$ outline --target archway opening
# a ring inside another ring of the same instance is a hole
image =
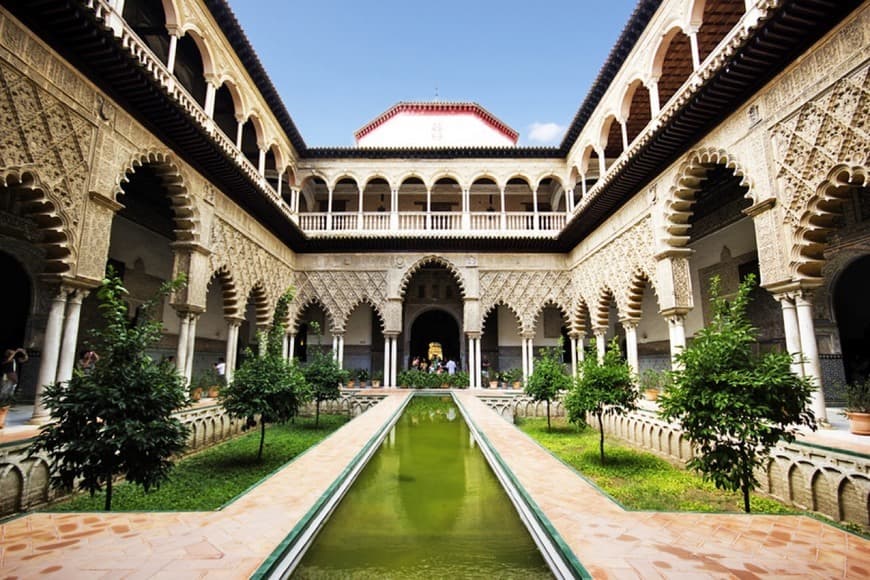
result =
[[[870,305],[865,298],[870,292],[870,254],[856,260],[849,265],[838,279],[834,293],[834,305],[841,345],[846,381],[851,382],[862,381],[870,377]]]
[[[422,313],[414,321],[411,327],[410,350],[410,356],[424,358],[430,361],[440,352],[440,359],[445,361],[451,359],[455,361],[460,360],[460,330],[459,325],[453,316],[445,310],[439,309],[433,309]]]
[[[0,267],[7,277],[8,282],[4,284],[6,299],[4,299],[5,307],[4,321],[0,328],[0,352],[10,349],[20,348],[25,344],[26,332],[32,292],[30,278],[23,266],[14,257],[0,251]]]

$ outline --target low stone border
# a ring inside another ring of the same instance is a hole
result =
[[[838,522],[855,523],[870,528],[870,456],[799,442],[780,444],[774,448],[766,465],[756,476],[762,484],[758,490],[796,508],[818,513]],[[652,413],[640,411],[624,415],[609,415],[604,418],[605,433],[661,456],[683,463],[692,458],[695,451],[678,425],[661,420]],[[497,395],[482,393],[479,398],[502,417],[513,422],[515,417],[545,417],[546,405],[534,401],[522,393]],[[551,416],[565,416],[561,401],[551,403]]]

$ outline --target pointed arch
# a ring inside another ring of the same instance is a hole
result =
[[[118,173],[114,195],[115,202],[119,195],[123,193],[123,183],[129,181],[130,177],[140,167],[147,164],[153,168],[167,192],[173,213],[175,230],[174,234],[177,241],[200,241],[199,212],[194,198],[188,190],[185,179],[179,167],[180,164],[171,153],[158,150],[147,150],[138,152],[127,161]]]
[[[711,148],[703,148],[689,153],[677,172],[674,184],[670,189],[665,204],[665,238],[662,242],[671,247],[685,247],[689,241],[690,220],[693,214],[693,207],[697,193],[701,188],[708,171],[712,166],[720,165],[731,169],[740,180],[739,185],[748,189],[747,197],[754,205],[757,201],[754,186],[746,171],[733,155],[721,149]]]
[[[530,331],[538,327],[537,326],[540,318],[546,308],[552,307],[558,309],[562,315],[564,326],[570,328],[571,316],[571,308],[561,303],[553,298],[549,298],[537,307],[530,319]]]
[[[71,270],[74,259],[74,239],[71,226],[71,220],[64,210],[59,196],[43,183],[35,171],[16,168],[5,168],[0,171],[0,185],[9,189],[14,193],[16,201],[20,203],[22,216],[33,220],[42,234],[38,244],[45,252],[45,265],[44,272],[48,274],[65,274]]]
[[[467,295],[466,282],[458,267],[449,260],[439,255],[429,255],[419,259],[406,270],[401,280],[398,291],[400,298],[404,299],[405,293],[408,285],[413,275],[423,267],[430,264],[434,264],[442,266],[452,274],[456,281],[464,299]]]

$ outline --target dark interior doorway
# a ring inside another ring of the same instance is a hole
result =
[[[870,301],[866,300],[870,292],[870,256],[863,256],[848,266],[837,282],[834,294],[834,305],[842,349],[844,367],[847,381],[852,382],[862,381],[870,376]]]
[[[3,322],[0,326],[0,352],[10,349],[22,347],[25,339],[27,320],[30,310],[31,286],[28,274],[20,263],[14,257],[0,251],[0,268],[6,279],[4,295],[6,295]]]
[[[412,325],[411,332],[409,360],[417,356],[428,358],[429,344],[435,342],[440,343],[443,352],[444,360],[451,359],[458,362],[460,354],[460,335],[459,326],[455,319],[444,310],[434,309],[425,312],[418,316]]]

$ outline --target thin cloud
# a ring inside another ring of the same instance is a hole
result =
[[[529,141],[542,144],[553,144],[564,134],[566,127],[552,122],[544,123],[534,122],[529,127],[530,131],[528,137]]]

